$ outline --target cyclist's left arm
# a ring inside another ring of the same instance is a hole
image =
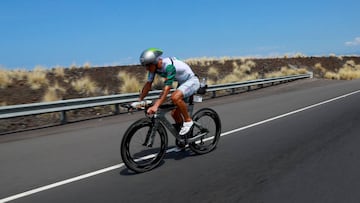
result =
[[[159,99],[157,100],[153,106],[148,109],[148,113],[155,113],[160,105],[165,102],[168,94],[169,94],[172,87],[172,85],[174,81],[176,73],[176,70],[174,66],[173,65],[169,65],[166,67],[165,80],[165,85]]]
[[[170,93],[171,87],[172,86],[166,86],[164,87],[159,99],[155,102],[154,106],[156,106],[158,108],[161,104],[165,102],[168,94]]]
[[[157,100],[156,101],[154,105],[150,107],[147,111],[148,114],[154,114],[158,109],[161,104],[165,101],[167,96],[170,92],[171,88],[171,86],[166,86],[164,87],[159,99]]]

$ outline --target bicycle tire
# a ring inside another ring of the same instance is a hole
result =
[[[189,143],[189,148],[194,152],[197,154],[204,154],[209,152],[215,149],[219,141],[221,132],[221,121],[219,115],[213,109],[207,108],[203,108],[198,111],[194,114],[192,119],[197,122],[201,124],[201,125],[209,130],[209,131],[200,141],[196,141],[191,143]],[[192,131],[193,129],[192,135],[195,136],[197,132],[195,132],[200,130],[194,125]],[[209,123],[205,121],[208,120],[213,122]],[[209,143],[209,145],[205,145],[205,143]]]
[[[153,124],[151,120],[147,118],[144,118],[137,121],[130,126],[125,133],[122,139],[121,146],[121,156],[124,163],[128,168],[137,173],[145,172],[151,170],[156,167],[160,164],[166,152],[168,141],[167,134],[165,129],[162,124],[160,124],[155,135],[154,139],[160,143],[154,143],[158,145],[149,147],[143,145],[148,134],[153,129]],[[134,148],[139,148],[139,152],[133,154]],[[143,136],[138,139],[138,135]],[[134,144],[134,146],[131,145]]]

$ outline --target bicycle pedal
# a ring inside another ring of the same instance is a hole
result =
[[[176,146],[182,150],[182,151],[185,150],[186,146],[186,143],[179,140],[175,140],[175,142]]]

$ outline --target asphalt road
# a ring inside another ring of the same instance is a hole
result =
[[[119,151],[120,140],[127,127],[137,119],[142,117],[142,113],[117,116],[26,132],[0,136],[0,203],[11,199],[15,202],[177,202],[345,202],[359,202],[360,172],[360,80],[348,81],[336,81],[307,79],[245,93],[208,100],[200,104],[195,108],[208,107],[215,109],[222,119],[222,136],[216,150],[206,155],[194,155],[190,151],[180,152],[173,151],[167,154],[164,161],[158,168],[144,174],[134,174],[123,166]],[[170,148],[174,145],[173,140],[169,140]]]

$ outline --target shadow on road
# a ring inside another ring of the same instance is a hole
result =
[[[188,148],[187,148],[180,151],[173,151],[166,153],[166,154],[164,158],[161,162],[161,163],[155,168],[160,167],[165,163],[167,159],[180,160],[184,159],[184,158],[192,156],[197,156]],[[119,174],[125,176],[129,176],[136,175],[139,173],[136,173],[131,170],[130,170],[126,167],[124,167],[120,172]],[[169,147],[170,149],[173,147]]]

